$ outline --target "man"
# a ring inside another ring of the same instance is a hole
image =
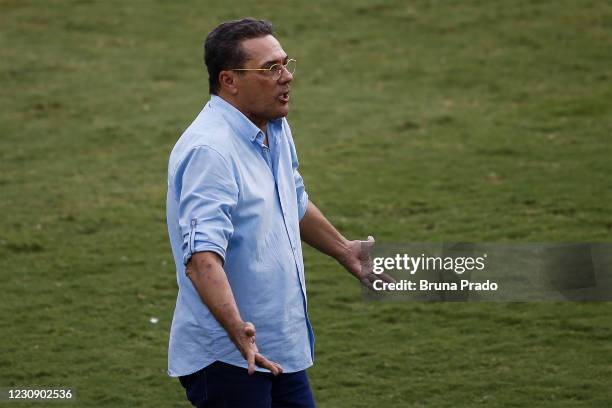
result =
[[[336,259],[351,273],[368,286],[378,277],[362,269],[361,262],[365,255],[363,241],[348,241],[336,230],[309,199],[299,172],[296,151],[287,119],[295,61],[289,58],[273,34],[272,27],[268,22],[250,19],[222,23],[208,35],[205,44],[205,61],[209,75],[210,100],[175,145],[169,160],[167,219],[173,254],[176,262],[179,291],[171,329],[169,349],[169,375],[179,377],[192,404],[198,407],[313,407],[314,402],[305,370],[313,364],[314,337],[308,317],[303,263],[300,239]],[[371,236],[365,245],[373,245]]]

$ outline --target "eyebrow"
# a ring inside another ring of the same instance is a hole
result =
[[[259,67],[262,68],[268,65],[272,65],[278,63],[278,60],[271,60],[264,63]],[[287,54],[282,61],[284,63],[286,63],[289,58],[289,57]]]

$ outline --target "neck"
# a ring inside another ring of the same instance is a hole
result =
[[[248,110],[241,106],[241,104],[231,95],[222,91],[217,95],[233,106],[246,116],[249,120],[265,133],[266,131],[268,121],[266,120],[259,119]]]

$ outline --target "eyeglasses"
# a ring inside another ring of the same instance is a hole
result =
[[[294,74],[296,67],[296,59],[290,59],[284,64],[275,64],[268,68],[254,68],[246,69],[248,68],[234,69],[230,70],[237,71],[261,71],[264,75],[268,76],[274,80],[279,80],[283,72],[283,68],[291,74]]]

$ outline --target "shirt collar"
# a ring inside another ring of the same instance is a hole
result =
[[[257,136],[261,134],[261,140],[263,140],[263,132],[240,111],[238,109],[221,97],[217,95],[212,95],[209,104],[214,109],[219,109],[225,118],[236,131],[241,135],[248,138],[251,142],[255,142]],[[282,126],[282,117],[268,122],[268,136],[269,140],[274,137],[273,134],[273,127]]]
[[[210,105],[214,109],[220,109],[222,114],[234,129],[241,135],[248,138],[251,142],[255,141],[258,134],[263,132],[241,112],[235,107],[224,99],[217,95],[211,95]]]

